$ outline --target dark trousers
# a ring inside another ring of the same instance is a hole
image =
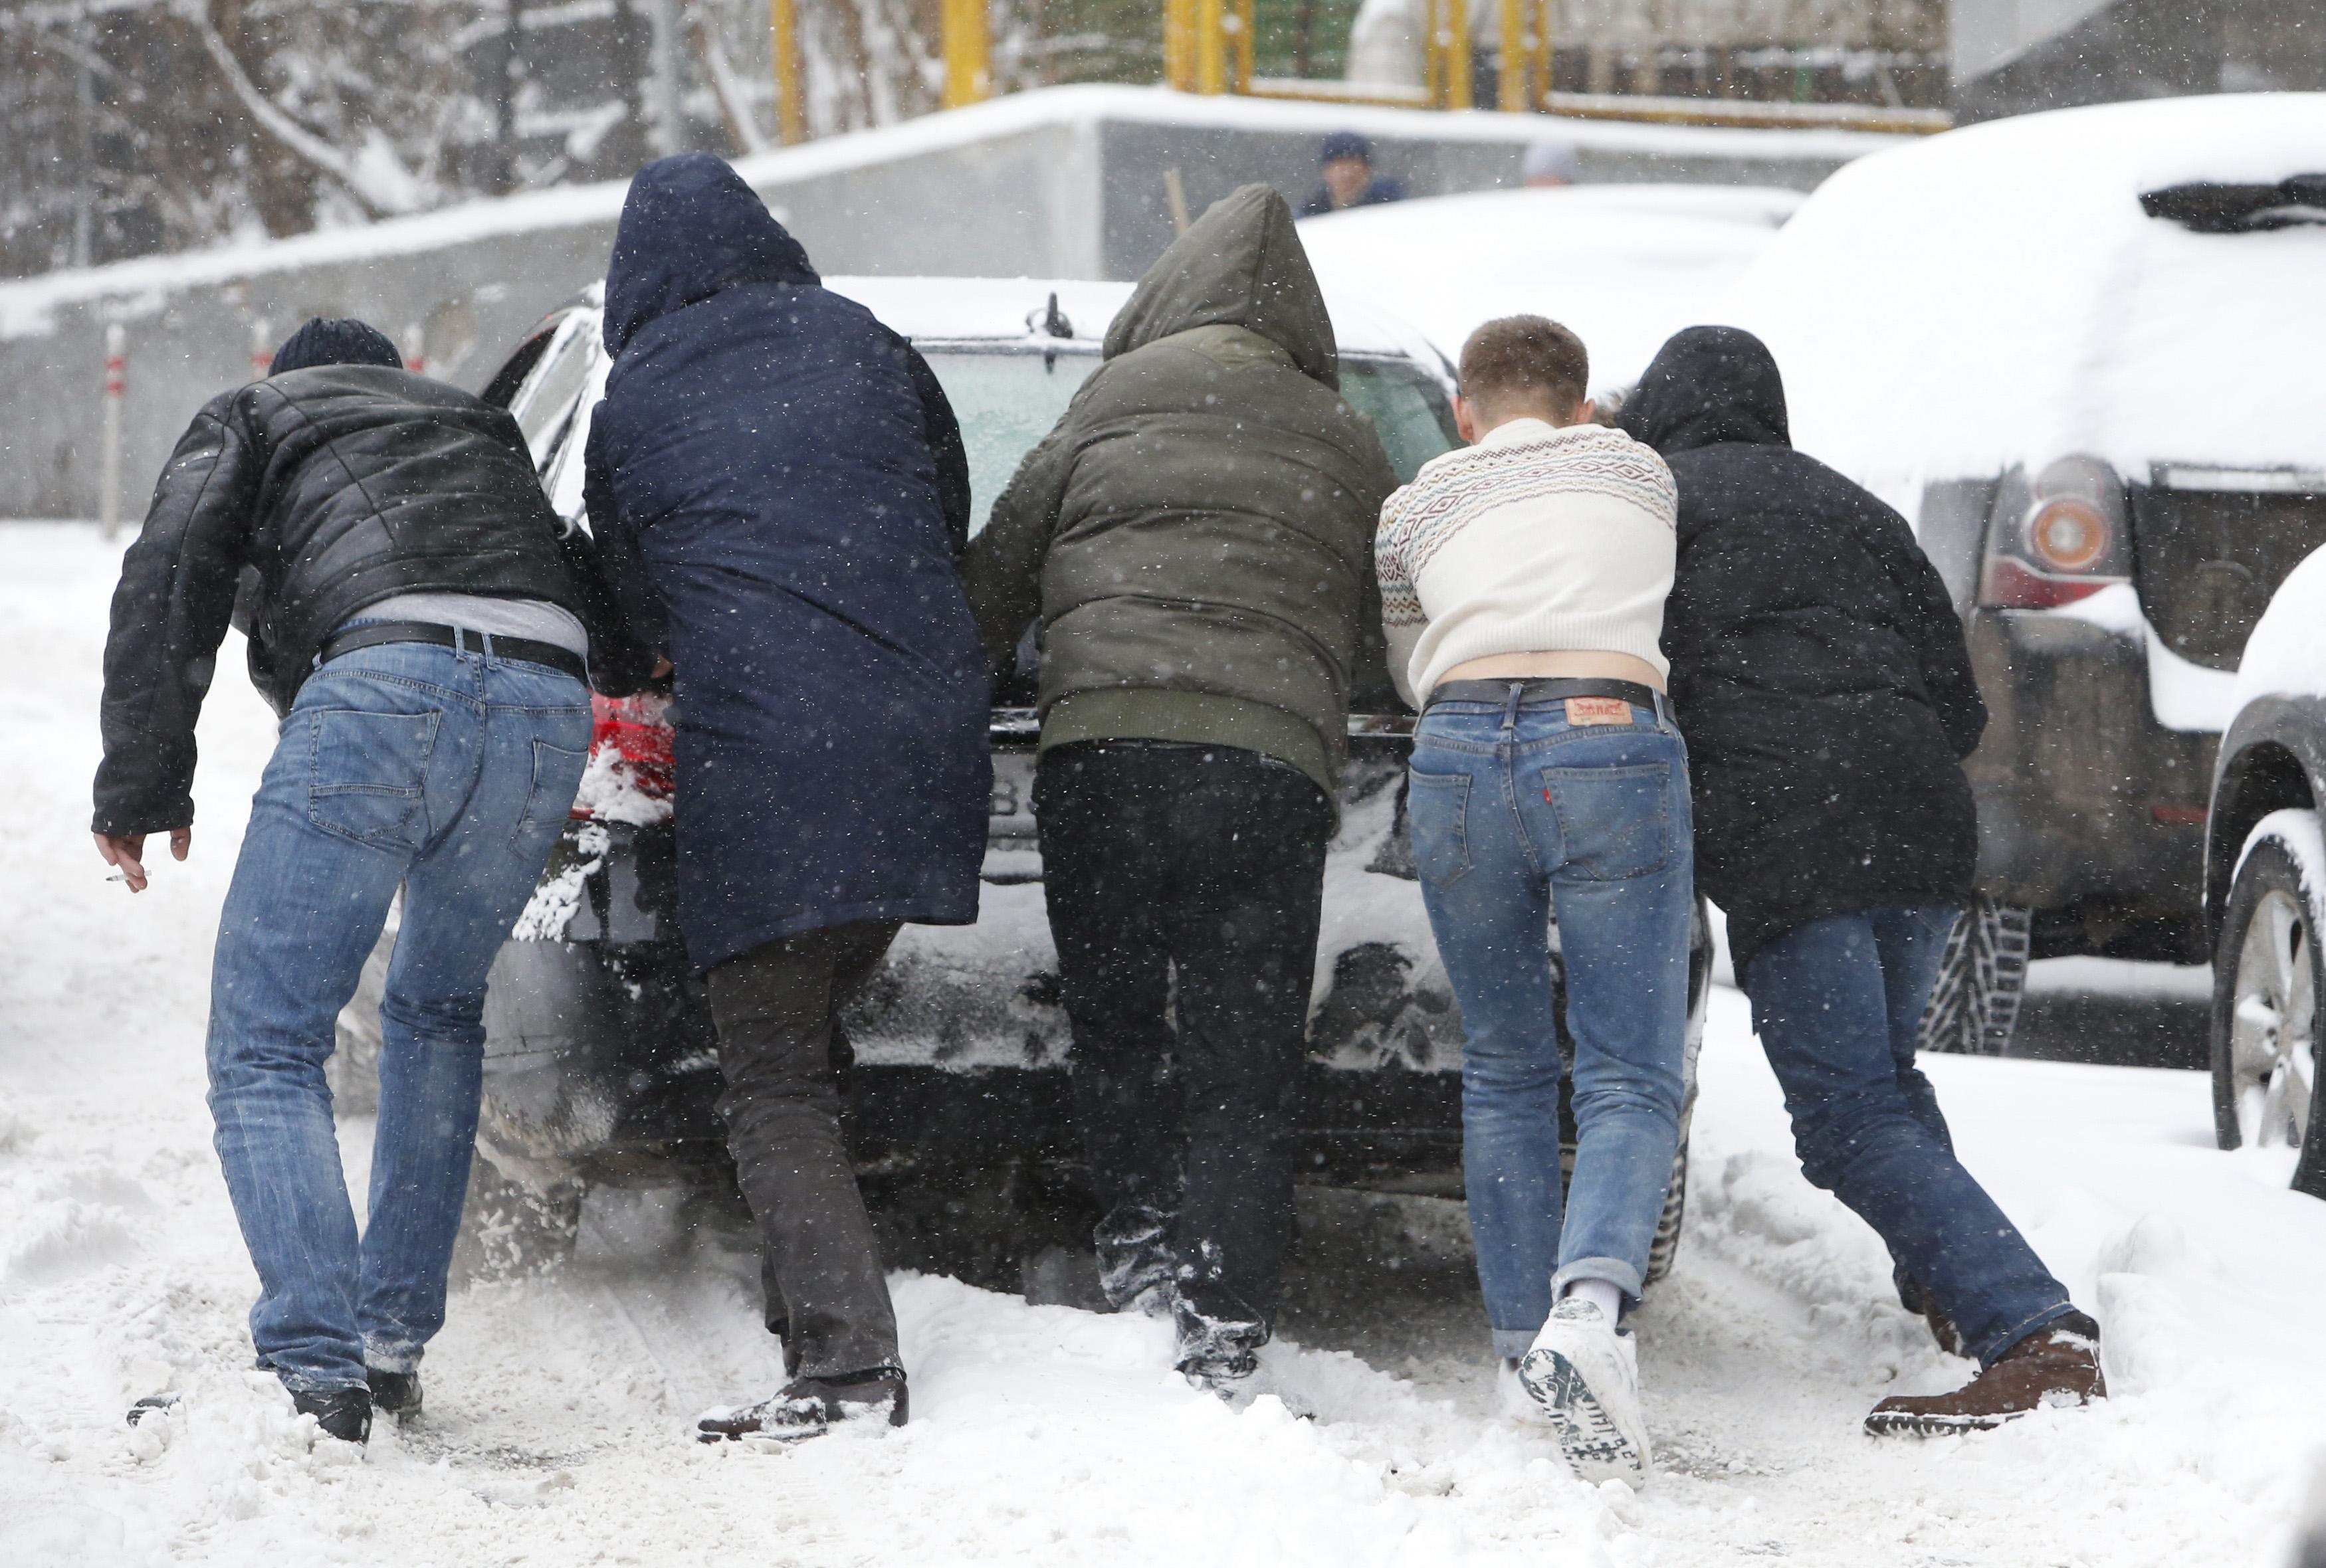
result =
[[[839,1007],[877,969],[899,929],[895,922],[870,922],[814,931],[765,945],[712,969],[707,980],[726,1085],[719,1104],[742,1190],[762,1230],[768,1327],[783,1338],[787,1374],[795,1378],[830,1377],[899,1365],[895,1318],[873,1232],[842,1130],[839,1079],[849,1053],[836,1020]]]
[[[1968,1352],[1987,1366],[2035,1329],[2074,1310],[2065,1292],[2008,1218],[1956,1156],[1932,1088],[1914,1062],[1919,1021],[1958,911],[1951,905],[1895,905],[1804,923],[1769,941],[1751,957],[1741,979],[1753,1005],[1754,1026],[1783,1091],[1805,1176],[1859,1214],[1880,1235],[1902,1272],[1917,1281],[1958,1328]]]
[[[1330,807],[1318,785],[1298,771],[1241,748],[1096,741],[1054,747],[1040,760],[1037,796],[1047,906],[1074,1039],[1073,1098],[1107,1233],[1137,1229],[1138,1210],[1177,1218],[1171,1232],[1182,1296],[1206,1318],[1270,1322],[1291,1226],[1291,1104],[1297,1090],[1317,939]]]

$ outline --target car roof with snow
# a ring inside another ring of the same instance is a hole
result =
[[[1805,198],[1782,188],[1614,183],[1475,192],[1369,206],[1302,220],[1299,235],[1340,318],[1342,299],[1391,301],[1451,357],[1473,329],[1486,320],[1521,312],[1549,315],[1573,329],[1586,341],[1596,390],[1629,385],[1670,333],[1701,320]]]
[[[2279,226],[2208,233],[2154,198],[2179,188],[2266,187],[2326,168],[2326,94],[2232,94],[2062,110],[1970,126],[1861,160],[1831,175],[1737,283],[1718,318],[1759,333],[1784,372],[1796,444],[1895,502],[1910,502],[1928,479],[1988,475],[2080,451],[2106,459],[2127,479],[2147,483],[2156,465],[2317,473],[2326,469],[2326,210],[2284,203]]]
[[[1080,350],[1094,351],[1135,285],[1130,283],[1060,279],[882,276],[823,277],[823,286],[867,306],[884,324],[919,343],[1025,343],[1034,347],[1074,345]],[[1340,351],[1345,355],[1412,358],[1443,378],[1448,374],[1442,358],[1425,334],[1369,301],[1344,296],[1327,288],[1327,302]],[[602,282],[585,289],[581,300],[595,310],[602,302]],[[1056,300],[1057,317],[1050,317],[1051,301]]]

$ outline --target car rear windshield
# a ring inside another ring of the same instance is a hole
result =
[[[2308,554],[2326,544],[2326,496],[2134,488],[2133,500],[2136,585],[2147,617],[2167,648],[2198,664],[2221,671],[2235,671],[2252,629],[2281,582]]]
[[[924,352],[947,394],[962,430],[970,466],[972,495],[972,535],[984,529],[993,505],[1028,450],[1049,432],[1082,384],[1102,361],[1089,351],[976,350],[935,348]],[[1456,440],[1450,406],[1438,383],[1419,366],[1397,358],[1344,357],[1341,366],[1342,391],[1352,405],[1373,422],[1400,482],[1410,482],[1422,462],[1450,449]]]

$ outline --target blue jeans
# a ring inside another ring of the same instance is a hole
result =
[[[1564,703],[1509,703],[1443,702],[1432,705],[1417,729],[1410,778],[1410,815],[1415,858],[1433,931],[1464,1020],[1464,1172],[1481,1285],[1498,1356],[1522,1356],[1568,1282],[1597,1277],[1637,1299],[1677,1149],[1681,1103],[1694,860],[1685,747],[1668,717],[1633,707],[1631,723],[1570,725]],[[1579,1141],[1568,1202],[1562,1205],[1558,1096],[1561,1074],[1548,942],[1555,910],[1567,975],[1567,1025],[1575,1043],[1574,1109]]]
[[[256,798],[216,942],[208,1057],[216,1148],[262,1290],[250,1321],[259,1361],[296,1392],[363,1385],[368,1366],[410,1371],[443,1320],[446,1278],[469,1172],[480,1094],[486,975],[544,868],[577,793],[592,728],[587,691],[578,680],[544,666],[422,644],[391,644],[355,651],[324,664],[302,687]],[[323,1067],[335,1044],[335,1016],[349,1000],[400,885],[405,905],[381,1005],[380,1102],[366,1229],[359,1242],[345,1185]]]
[[[1956,1156],[1932,1088],[1914,1062],[1919,1022],[1958,912],[1951,905],[1887,906],[1804,923],[1768,942],[1750,958],[1742,979],[1753,1004],[1755,1029],[1782,1089],[1804,1174],[1865,1219],[1886,1244],[1900,1271],[1918,1282],[1960,1331],[1966,1350],[1987,1366],[2035,1329],[2074,1310],[2062,1285]]]

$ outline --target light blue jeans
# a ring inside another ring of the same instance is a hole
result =
[[[542,872],[576,794],[592,727],[587,689],[575,678],[544,666],[418,643],[358,649],[321,667],[301,689],[256,797],[215,946],[208,1058],[216,1148],[262,1291],[250,1320],[259,1362],[301,1393],[364,1384],[367,1366],[410,1371],[443,1321],[447,1273],[467,1182],[479,1105],[486,975]],[[381,1009],[380,1101],[366,1229],[358,1243],[322,1069],[334,1046],[336,1016],[350,998],[399,886],[405,904]]]
[[[1563,701],[1523,704],[1433,703],[1418,728],[1410,768],[1410,821],[1425,905],[1464,1022],[1463,1115],[1465,1186],[1480,1280],[1497,1355],[1523,1356],[1564,1286],[1578,1278],[1600,1278],[1638,1298],[1677,1147],[1683,1077],[1693,872],[1692,821],[1683,742],[1667,716],[1634,706],[1630,723],[1570,725]],[[1548,935],[1555,911],[1565,965],[1568,1026],[1575,1043],[1574,1111],[1579,1139],[1570,1195],[1562,1205],[1558,1108],[1560,1077]]]

